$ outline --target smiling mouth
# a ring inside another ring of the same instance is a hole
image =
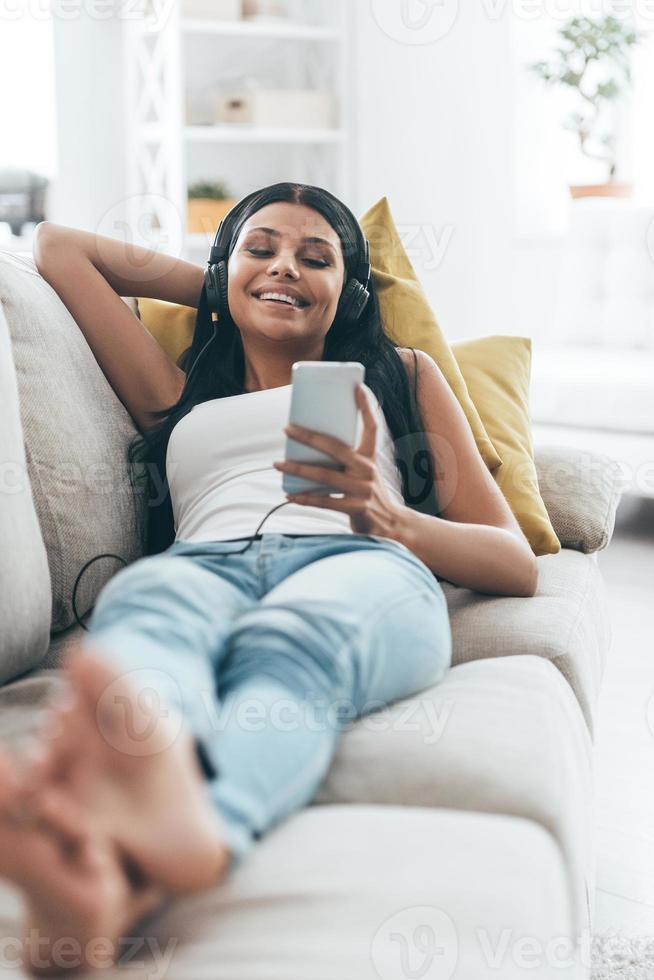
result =
[[[300,301],[299,304],[282,300],[270,299],[261,299],[257,296],[253,296],[254,300],[262,304],[271,307],[287,309],[295,312],[299,312],[307,308],[310,304],[305,301]]]

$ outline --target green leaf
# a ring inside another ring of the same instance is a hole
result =
[[[608,81],[598,84],[597,89],[597,95],[601,98],[607,100],[611,100],[620,94],[621,90],[615,79],[609,79]]]
[[[205,199],[224,200],[232,196],[225,183],[221,181],[212,182],[199,181],[188,186],[187,193],[189,199],[196,199],[201,198]]]

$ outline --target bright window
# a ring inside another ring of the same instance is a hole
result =
[[[16,6],[7,8],[16,12],[4,15],[0,29],[0,139],[0,169],[7,167],[25,167],[51,179],[56,175],[56,123],[53,30],[51,16],[34,5],[34,12],[16,10]]]

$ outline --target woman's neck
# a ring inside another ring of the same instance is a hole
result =
[[[299,360],[321,360],[324,346],[322,341],[318,347],[314,346],[311,350],[307,347],[306,351],[297,351],[293,354],[282,355],[278,350],[273,356],[269,350],[265,352],[261,351],[252,352],[249,348],[244,346],[244,358],[245,362],[244,377],[244,388],[246,392],[251,392],[286,386],[292,383],[292,365]]]

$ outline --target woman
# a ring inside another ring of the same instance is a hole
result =
[[[70,700],[52,712],[30,766],[21,780],[12,759],[2,755],[5,818],[0,835],[0,868],[26,891],[29,927],[48,940],[38,953],[52,968],[55,941],[65,933],[79,942],[81,965],[100,966],[90,940],[100,934],[114,941],[109,960],[119,954],[119,937],[167,898],[203,889],[225,878],[272,826],[310,802],[328,771],[340,733],[350,720],[439,683],[451,662],[451,639],[446,602],[438,578],[488,593],[533,596],[537,566],[527,541],[479,456],[467,421],[436,364],[425,354],[396,348],[383,332],[373,281],[362,282],[366,242],[352,211],[324,189],[282,182],[248,195],[231,211],[225,227],[227,274],[215,335],[202,268],[84,232],[43,224],[34,247],[38,267],[69,307],[111,384],[141,431],[131,450],[149,490],[147,555],[116,574],[97,599],[87,638],[66,660]],[[287,430],[292,364],[298,360],[362,361],[367,382],[356,390],[363,434],[354,449],[317,432]],[[180,368],[170,360],[120,299],[121,295],[153,296],[198,308],[193,342]],[[335,457],[342,470],[283,462],[284,432]],[[283,495],[282,472],[317,478],[340,496]],[[345,309],[341,300],[353,278],[363,300],[360,310]],[[42,970],[28,949],[24,961],[34,973]]]

